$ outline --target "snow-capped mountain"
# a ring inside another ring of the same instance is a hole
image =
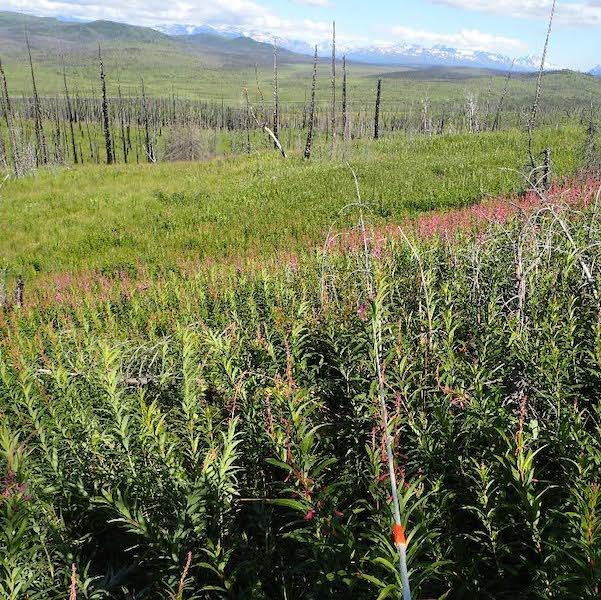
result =
[[[153,29],[170,36],[179,36],[203,34],[208,34],[217,35],[230,38],[240,37],[241,33],[232,29],[222,29],[209,25],[202,25],[198,26],[194,25],[174,24],[155,25]],[[253,37],[251,36],[243,36],[246,37]]]
[[[589,73],[589,74],[597,77],[601,77],[601,65],[597,65],[597,66],[590,70]]]
[[[356,61],[387,65],[428,66],[472,66],[502,69],[511,66],[511,60],[500,55],[485,52],[461,50],[442,46],[435,46],[428,48],[411,44],[401,43],[399,44],[353,48],[347,51],[347,58]]]
[[[514,71],[531,72],[540,69],[540,57],[530,55],[515,59],[496,53],[481,51],[460,49],[437,45],[429,48],[404,42],[375,44],[370,46],[340,40],[337,44],[338,55],[344,54],[351,61],[390,66],[452,66],[471,67],[507,70],[513,65]],[[282,38],[265,32],[237,26],[220,25],[216,26],[204,25],[159,25],[154,28],[169,35],[185,35],[208,34],[219,35],[230,38],[247,37],[259,42],[273,43],[275,38],[279,47],[299,54],[312,55],[315,47],[306,41]],[[330,41],[323,41],[317,45],[319,57],[328,57],[331,53]],[[546,70],[560,70],[561,66],[546,64]],[[601,76],[601,65],[598,72]]]
[[[514,60],[507,56],[501,54],[482,51],[460,49],[437,45],[430,48],[404,43],[399,44],[371,46],[367,48],[352,48],[347,53],[347,58],[356,61],[390,65],[425,66],[456,66],[486,68],[502,70],[510,69],[513,63],[514,70],[524,72],[537,71],[540,67],[540,57],[532,56],[521,57]],[[563,67],[547,63],[546,70],[559,70]]]

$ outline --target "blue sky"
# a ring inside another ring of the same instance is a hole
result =
[[[360,45],[384,44],[404,41],[429,47],[438,44],[467,49],[498,52],[514,57],[541,53],[552,0],[352,0],[172,0],[168,2],[164,0],[0,0],[0,8],[47,16],[66,16],[84,19],[108,19],[149,26],[172,23],[198,25],[202,24],[235,25],[243,29],[273,34],[314,43],[328,39],[332,20],[336,19],[339,44]],[[584,70],[601,63],[601,0],[559,0],[549,56],[550,63]]]

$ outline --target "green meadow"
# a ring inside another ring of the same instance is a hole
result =
[[[514,194],[525,188],[527,136],[522,132],[512,130],[497,133],[465,134],[414,138],[400,135],[377,141],[359,141],[339,150],[339,157],[332,161],[324,142],[316,149],[315,160],[307,163],[294,153],[287,161],[271,150],[260,150],[248,155],[229,156],[198,163],[91,165],[49,168],[24,179],[7,181],[0,191],[0,255],[12,277],[21,272],[29,280],[40,274],[86,269],[98,269],[110,272],[121,269],[168,268],[183,260],[234,261],[272,256],[280,250],[296,252],[319,245],[344,206],[355,200],[356,194],[351,168],[356,172],[363,198],[371,206],[376,222],[393,222],[419,212],[465,206],[488,197]],[[585,134],[582,128],[568,127],[539,130],[536,137],[536,146],[553,148],[553,170],[558,178],[576,171]]]

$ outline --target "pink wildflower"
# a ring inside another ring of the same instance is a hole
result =
[[[359,318],[363,321],[367,320],[367,306],[365,303],[361,303],[357,309],[357,314]]]

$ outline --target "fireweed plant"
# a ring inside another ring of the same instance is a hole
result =
[[[356,246],[339,236],[322,252],[271,268],[167,272],[144,280],[106,281],[99,296],[92,280],[84,292],[74,276],[57,301],[53,290],[37,305],[5,306],[0,313],[0,597],[14,600],[25,598],[249,598],[400,597],[406,584],[392,523],[406,530],[406,560],[413,598],[599,598],[601,585],[601,310],[598,297],[601,223],[597,187],[587,182],[548,194],[523,210],[517,205],[501,219],[476,220],[476,209],[438,221],[421,234],[419,223],[392,236],[358,230]],[[391,473],[387,441],[395,454]],[[446,226],[465,217],[465,227]],[[382,398],[389,422],[382,419]]]

